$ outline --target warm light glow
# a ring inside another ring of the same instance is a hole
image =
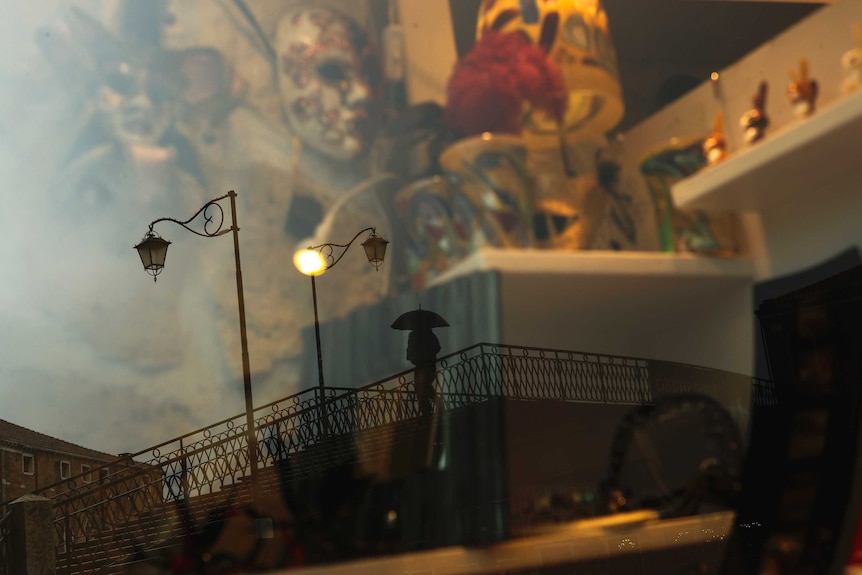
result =
[[[323,257],[318,251],[310,249],[304,249],[296,252],[293,259],[295,267],[302,273],[306,275],[313,276],[319,275],[326,271],[327,267],[326,262]]]

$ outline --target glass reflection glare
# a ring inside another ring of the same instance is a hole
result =
[[[296,252],[293,260],[296,267],[300,272],[306,275],[313,276],[320,275],[326,271],[327,267],[326,263],[322,255],[318,251],[311,249],[304,249]]]

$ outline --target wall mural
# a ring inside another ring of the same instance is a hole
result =
[[[477,37],[488,46],[473,56],[509,63],[487,48],[500,40],[534,59],[513,73],[521,91],[513,107],[516,131],[466,133],[450,122],[455,104],[405,103],[404,70],[382,63],[383,37],[393,15],[389,0],[56,0],[15,5],[21,23],[6,22],[5,41],[17,56],[0,62],[0,173],[11,197],[0,219],[7,237],[0,250],[8,279],[0,292],[3,316],[14,329],[0,348],[4,417],[108,452],[132,451],[242,411],[234,261],[230,240],[203,240],[166,227],[158,231],[173,243],[157,285],[147,279],[132,248],[156,217],[188,218],[209,200],[236,189],[255,404],[265,403],[314,384],[300,381],[301,330],[312,322],[311,285],[292,265],[293,252],[313,240],[342,242],[371,225],[393,242],[379,273],[358,256],[345,258],[337,275],[316,282],[323,322],[387,295],[418,289],[478,247],[565,249],[656,249],[649,196],[631,194],[630,179],[640,174],[620,174],[618,152],[583,126],[606,130],[623,114],[614,54],[603,10],[589,15],[572,2],[510,17],[528,3],[486,3],[480,13]],[[486,102],[502,105],[492,90],[475,99],[475,77],[464,66],[449,95],[464,95],[462,117]],[[103,415],[99,426],[79,421],[82,405]],[[559,90],[545,94],[534,79],[555,76]],[[576,72],[591,77],[593,91],[577,92]],[[547,132],[554,116],[567,126],[558,133]],[[43,421],[49,406],[67,416]],[[522,28],[519,43],[500,37]],[[520,118],[524,97],[534,106]]]
[[[11,284],[4,295],[6,317],[29,342],[26,355],[10,340],[4,352],[4,405],[22,405],[0,414],[14,421],[43,414],[45,401],[73,414],[75,405],[99,405],[105,419],[100,432],[85,422],[30,424],[38,429],[110,451],[130,451],[241,411],[236,293],[231,241],[198,239],[178,228],[158,230],[172,245],[159,283],[148,282],[131,247],[141,239],[149,222],[159,217],[188,218],[210,199],[236,189],[256,404],[305,388],[297,379],[301,328],[311,322],[311,288],[290,262],[295,249],[314,233],[326,214],[342,236],[372,224],[388,235],[386,215],[372,195],[372,148],[386,98],[379,72],[379,32],[386,15],[386,2],[323,2],[156,0],[82,0],[19,8],[26,20],[37,25],[28,32],[27,64],[3,69],[1,138],[10,155],[0,165],[5,182],[15,191],[15,216],[2,216],[13,239],[2,251]],[[353,290],[321,280],[322,320],[378,297],[388,289],[386,273],[370,275],[359,262],[342,277],[353,277]],[[115,439],[105,437],[104,428],[118,429]]]

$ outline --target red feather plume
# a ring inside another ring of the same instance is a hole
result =
[[[524,102],[547,113],[559,122],[564,118],[568,99],[561,70],[545,53],[520,32],[504,34],[494,31],[487,31],[468,53],[457,63],[448,82],[445,121],[451,129],[469,136],[487,132],[520,134]]]

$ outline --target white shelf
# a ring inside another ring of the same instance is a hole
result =
[[[754,274],[751,262],[743,258],[715,258],[703,256],[650,252],[519,250],[491,248],[482,248],[456,264],[449,270],[431,282],[430,287],[470,273],[493,270],[511,274],[553,275],[578,276],[581,282],[590,282],[594,289],[601,291],[607,282],[618,283],[622,282],[635,288],[638,281],[664,279],[674,282],[682,278],[712,280],[752,278]]]
[[[496,573],[572,564],[588,560],[603,559],[611,561],[616,557],[659,551],[725,540],[731,531],[734,513],[724,512],[681,519],[656,521],[644,525],[620,526],[613,529],[601,529],[602,520],[585,520],[561,526],[552,533],[520,539],[485,547],[457,547],[302,569],[279,572],[294,575],[338,575],[428,573]],[[680,558],[681,569],[688,558]]]
[[[677,207],[688,209],[723,209],[741,211],[761,211],[779,202],[792,202],[800,196],[821,193],[826,189],[842,189],[836,182],[859,182],[862,175],[859,146],[862,129],[862,91],[834,103],[806,120],[801,120],[771,134],[763,141],[734,153],[722,163],[708,167],[673,186],[673,199]]]
[[[492,271],[498,274],[498,312],[499,340],[510,344],[669,360],[744,373],[751,373],[753,338],[751,291],[754,273],[751,261],[741,258],[730,259],[648,252],[508,250],[486,248],[461,261],[433,283],[439,285],[470,273]]]

